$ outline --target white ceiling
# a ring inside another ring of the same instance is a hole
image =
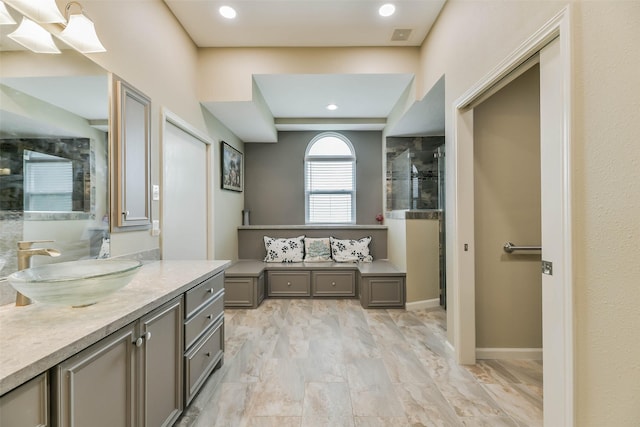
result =
[[[369,0],[164,0],[196,45],[200,47],[322,47],[359,46],[420,46],[437,17],[446,0],[393,0],[397,10],[393,16],[386,18],[378,16],[378,9],[385,1]],[[260,92],[252,102],[214,102],[210,100],[200,100],[208,110],[245,142],[277,142],[277,131],[306,130],[382,130],[386,125],[386,119],[414,78],[411,74],[356,74],[306,75],[283,74],[279,75],[254,75],[254,80]],[[444,128],[444,124],[425,123],[426,107],[433,108],[434,102],[415,104],[410,110],[411,123],[405,121],[396,131],[420,135],[434,134],[434,126]],[[219,15],[218,10],[221,5],[232,5],[239,14],[230,22]],[[391,41],[394,30],[412,30],[407,41]],[[328,103],[336,103],[340,108],[330,112],[325,108]],[[264,102],[271,114],[266,118],[261,107]]]
[[[195,43],[201,47],[313,46],[318,47],[341,46],[420,46],[438,15],[445,0],[388,0],[396,5],[396,14],[385,18],[378,15],[378,8],[387,1],[375,0],[164,0]],[[217,10],[223,5],[233,6],[238,15],[234,20],[223,19]],[[394,30],[412,30],[406,41],[391,41]]]
[[[230,0],[223,3],[235,6],[239,16],[232,22],[225,21],[216,13],[222,2],[215,0],[163,0],[199,47],[238,46],[420,46],[446,0],[394,0],[397,10],[394,16],[382,19],[376,11],[383,1],[369,0]],[[410,74],[283,74],[279,75],[253,75],[258,92],[250,102],[216,102],[200,100],[205,107],[244,142],[277,142],[277,131],[308,130],[382,130],[386,125],[387,118],[413,80]],[[86,86],[78,90],[77,81],[51,80],[38,80],[7,82],[3,83],[64,108],[88,119],[105,117],[106,105],[99,105],[96,112],[92,106],[80,104],[84,97],[74,100],[72,94],[104,89],[105,82],[86,80]],[[440,88],[432,90],[422,101],[414,103],[389,134],[396,136],[435,135],[444,131],[444,84]],[[395,29],[411,29],[411,35],[406,42],[391,42],[391,35]],[[4,28],[0,38],[0,50],[10,50],[17,47],[7,39]],[[339,108],[332,112],[325,108],[329,101],[338,104]]]

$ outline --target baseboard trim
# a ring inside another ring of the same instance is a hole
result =
[[[521,359],[542,360],[543,352],[543,348],[476,348],[476,359]]]
[[[424,309],[436,308],[440,306],[440,301],[438,297],[434,299],[426,300],[406,303],[405,307],[407,311],[413,311],[417,310]]]

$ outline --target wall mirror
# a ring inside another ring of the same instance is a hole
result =
[[[15,29],[11,24],[0,26],[0,150],[0,267],[0,278],[17,270],[16,243],[21,240],[55,240],[51,245],[63,253],[54,262],[109,256],[109,224],[108,203],[109,77],[108,72],[74,50],[64,50],[58,55],[37,54],[25,50],[5,36]],[[33,257],[33,265],[54,261],[46,257]]]

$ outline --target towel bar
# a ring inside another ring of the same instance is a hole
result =
[[[504,251],[508,253],[512,253],[515,251],[521,250],[530,251],[539,251],[542,249],[541,246],[518,246],[510,242],[506,242],[503,247]]]

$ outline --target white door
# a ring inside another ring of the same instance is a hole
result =
[[[163,136],[163,182],[162,223],[162,258],[170,260],[188,259],[199,260],[207,259],[208,235],[208,203],[207,144],[169,121],[166,121]]]
[[[540,51],[540,99],[541,121],[541,191],[542,213],[542,261],[550,263],[548,270],[543,267],[542,282],[543,328],[543,374],[544,418],[546,426],[561,425],[572,426],[572,415],[568,409],[573,407],[571,389],[573,381],[572,362],[571,280],[568,268],[570,264],[570,248],[564,245],[570,245],[568,201],[569,181],[564,171],[568,169],[568,151],[563,141],[566,118],[564,113],[566,102],[563,86],[562,58],[560,41],[556,39]]]

